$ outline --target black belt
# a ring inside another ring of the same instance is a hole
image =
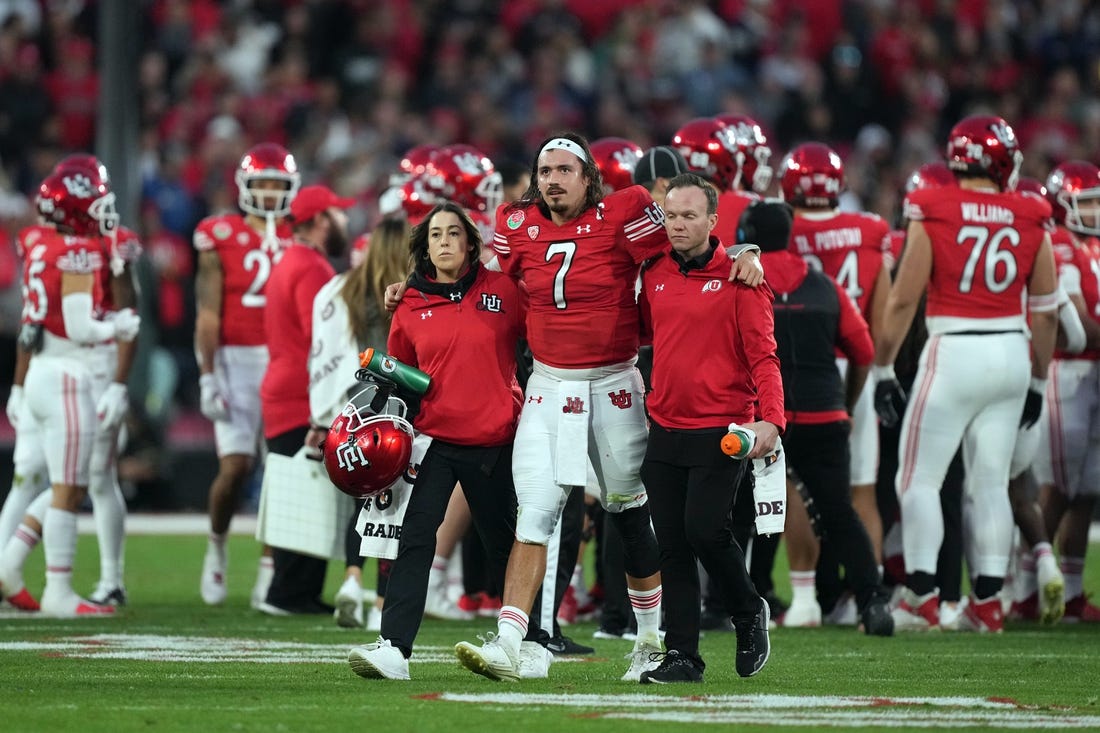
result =
[[[982,336],[989,335],[1010,334],[1014,333],[1023,334],[1022,329],[1010,329],[1006,330],[968,330],[951,332],[947,332],[939,335],[945,336],[956,335],[971,335]]]

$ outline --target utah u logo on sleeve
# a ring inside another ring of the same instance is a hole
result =
[[[502,301],[497,295],[493,294],[482,293],[480,302],[476,306],[477,310],[480,310],[495,313],[502,313]]]

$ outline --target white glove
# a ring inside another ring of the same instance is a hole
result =
[[[215,375],[210,373],[200,375],[200,409],[203,415],[212,421],[223,421],[228,419],[229,413],[227,401],[220,391]]]
[[[128,308],[123,309],[109,314],[106,320],[112,324],[115,332],[115,338],[120,341],[127,342],[133,341],[136,337],[138,333],[141,319],[132,309]]]
[[[99,430],[105,433],[110,432],[118,428],[129,409],[128,390],[126,385],[118,382],[112,382],[98,400],[96,408]]]
[[[13,385],[10,390],[6,405],[6,414],[10,424],[17,429],[18,426],[18,420],[23,400],[23,387],[18,385]]]

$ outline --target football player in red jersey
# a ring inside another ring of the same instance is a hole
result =
[[[284,221],[301,182],[295,158],[279,145],[265,143],[254,146],[243,156],[236,174],[239,205],[244,214],[213,215],[200,222],[194,233],[194,246],[199,251],[196,281],[197,314],[195,332],[195,346],[200,369],[201,411],[213,423],[220,468],[209,489],[210,535],[200,582],[201,597],[208,605],[222,604],[226,597],[226,540],[230,522],[238,504],[242,490],[253,469],[260,433],[261,417],[259,387],[268,363],[264,326],[265,291],[277,252],[289,241],[290,232]],[[271,558],[264,552],[251,599],[256,607],[266,594],[272,571]]]
[[[1056,351],[1047,386],[1047,429],[1040,432],[1040,447],[1033,469],[1042,486],[1040,499],[1049,537],[1058,536],[1061,571],[1065,581],[1065,620],[1100,622],[1100,609],[1089,603],[1081,585],[1088,540],[1088,531],[1100,486],[1100,308],[1100,184],[1100,168],[1086,161],[1068,161],[1057,166],[1047,179],[1047,189],[1057,227],[1052,235],[1060,282],[1077,311],[1085,331],[1087,348],[1079,354]]]
[[[891,367],[923,293],[927,290],[926,321],[929,333],[910,404],[904,412],[897,487],[901,509],[907,587],[894,616],[898,629],[925,629],[939,626],[939,603],[934,574],[944,528],[938,495],[951,457],[962,442],[967,482],[963,520],[971,550],[972,591],[959,628],[1000,632],[1004,623],[999,595],[1011,553],[1012,517],[1006,488],[1017,426],[1034,424],[1039,417],[1057,321],[1056,273],[1049,235],[1044,228],[1051,209],[1043,200],[1014,193],[1021,158],[1014,131],[1001,117],[972,115],[956,124],[948,138],[945,157],[960,186],[950,197],[938,190],[914,191],[909,195],[907,244],[888,301],[876,353],[876,409],[885,422],[897,421],[904,398]],[[1027,338],[1026,301],[1030,315],[1031,344]]]
[[[419,463],[415,486],[404,516],[399,548],[387,589],[379,642],[350,650],[349,662],[356,673],[367,678],[409,679],[409,660],[425,609],[436,538],[456,482],[461,484],[477,532],[486,549],[488,571],[497,587],[502,587],[515,530],[515,495],[512,477],[512,444],[523,398],[516,376],[516,342],[524,335],[525,296],[518,282],[502,273],[489,271],[480,264],[481,235],[461,204],[445,200],[413,231],[409,249],[415,263],[409,286],[415,297],[404,298],[394,314],[387,347],[388,354],[431,375],[432,380],[414,420],[419,442],[430,441]],[[519,676],[546,677],[551,652],[533,640],[523,646]],[[476,391],[469,388],[471,373],[480,375]]]
[[[811,265],[837,281],[856,305],[869,326],[873,341],[881,330],[881,318],[890,285],[890,275],[883,261],[890,226],[881,218],[873,214],[838,211],[839,195],[844,184],[843,164],[838,154],[823,143],[809,142],[797,146],[784,159],[780,167],[780,188],[784,199],[793,206],[794,220],[791,236],[791,248]],[[873,380],[867,379],[851,417],[849,478],[852,489],[852,502],[871,540],[876,561],[882,563],[882,525],[875,496],[875,483],[879,449],[878,426],[873,403]],[[809,624],[818,620],[820,612],[815,599],[809,607],[795,602],[785,616],[786,625],[798,625],[799,616],[805,616]],[[837,358],[842,375],[846,374],[848,359]],[[792,568],[792,572],[808,572],[810,568]]]
[[[721,115],[714,118],[696,118],[686,123],[673,135],[672,146],[680,150],[692,171],[701,175],[715,185],[720,193],[715,235],[723,242],[737,243],[737,229],[742,214],[749,204],[767,192],[772,180],[773,170],[768,163],[771,153],[766,138],[757,122],[751,118],[741,115]]]
[[[56,228],[55,232],[44,231],[26,254],[24,288],[27,295],[26,322],[39,327],[41,332],[28,343],[34,353],[26,372],[26,404],[22,415],[39,434],[43,444],[56,446],[44,454],[52,490],[50,506],[43,512],[42,536],[46,557],[46,584],[41,604],[42,613],[61,617],[100,615],[114,610],[81,599],[71,587],[72,565],[76,548],[76,513],[88,490],[93,448],[97,430],[95,382],[100,360],[92,357],[97,345],[110,340],[133,341],[141,321],[131,309],[123,309],[102,321],[104,272],[108,265],[102,237],[112,237],[119,222],[106,176],[82,166],[66,166],[50,174],[39,189],[39,210]]]
[[[455,649],[461,663],[473,671],[495,679],[515,679],[520,643],[528,633],[528,615],[546,568],[546,546],[571,488],[586,484],[588,459],[597,471],[603,507],[614,514],[625,546],[628,593],[638,621],[638,635],[627,679],[639,680],[641,672],[656,665],[650,654],[661,649],[657,631],[661,592],[656,541],[650,523],[645,491],[638,474],[646,439],[642,382],[635,365],[639,345],[638,314],[634,293],[640,263],[665,249],[663,213],[642,186],[632,186],[604,197],[600,174],[585,139],[573,132],[544,140],[532,167],[531,185],[521,200],[499,209],[494,244],[500,268],[524,281],[530,296],[526,333],[535,361],[515,442],[513,465],[519,513],[496,637],[480,646],[461,641]],[[758,263],[754,259],[735,262],[732,274],[758,282]]]

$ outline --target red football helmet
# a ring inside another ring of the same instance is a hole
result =
[[[1059,165],[1050,173],[1046,185],[1047,193],[1052,205],[1054,220],[1075,233],[1085,235],[1100,236],[1100,168],[1086,161],[1072,160]]]
[[[805,208],[836,208],[844,178],[843,164],[839,155],[827,145],[816,142],[802,143],[786,155],[781,167],[781,177],[780,184],[783,198],[792,205]]]
[[[714,118],[695,118],[686,123],[676,131],[672,138],[672,146],[677,148],[685,158],[690,170],[709,180],[722,191],[731,190],[738,177],[739,167],[735,158],[737,151],[733,131],[729,130],[724,123]]]
[[[406,472],[409,466],[414,435],[412,426],[406,418],[406,404],[397,397],[380,394],[377,385],[369,384],[352,398],[333,422],[322,444],[323,461],[331,481],[341,491],[356,498],[363,498],[380,493],[391,485]],[[376,401],[381,401],[382,405],[372,405]]]
[[[737,169],[730,186],[734,190],[740,189],[751,190],[761,194],[767,191],[773,176],[773,170],[768,163],[772,152],[767,144],[767,140],[758,123],[748,116],[728,114],[715,117],[731,132],[735,148],[734,161]]]
[[[923,164],[912,173],[907,181],[905,189],[907,193],[916,190],[931,188],[937,188],[956,185],[956,180],[954,175],[944,162],[936,162]]]
[[[434,144],[422,144],[413,147],[404,154],[399,163],[399,171],[390,176],[390,187],[401,185],[412,178],[417,178],[423,176],[431,159],[441,147]]]
[[[1015,189],[1022,157],[1014,130],[1004,119],[996,116],[977,115],[962,119],[951,130],[946,148],[946,159],[948,167],[953,171],[972,176],[990,177],[1003,191]]]
[[[419,178],[412,178],[399,185],[388,189],[379,197],[379,213],[383,216],[391,216],[402,210],[410,224],[414,226],[420,223],[437,202],[435,194],[428,189],[423,179]]]
[[[289,215],[291,202],[297,193],[301,183],[301,177],[294,157],[282,146],[272,143],[262,143],[251,148],[241,159],[235,178],[238,189],[238,204],[242,211],[260,217],[271,215],[281,217]],[[282,190],[275,191],[258,188],[254,184],[266,180],[275,180],[284,183]]]
[[[452,200],[468,210],[494,214],[502,199],[502,180],[489,158],[472,146],[464,144],[455,144],[442,147],[428,161],[424,175],[424,180],[428,188],[439,197]]]
[[[633,185],[633,173],[644,152],[640,146],[629,140],[619,137],[606,137],[590,142],[590,150],[608,191],[616,191]]]
[[[92,169],[96,171],[98,176],[105,184],[110,185],[110,179],[108,171],[105,165],[94,155],[85,153],[74,153],[67,156],[54,166],[54,171],[72,167],[79,168]]]
[[[66,165],[60,165],[41,183],[36,200],[36,207],[42,219],[63,231],[82,236],[110,236],[118,228],[119,216],[115,209],[115,196],[103,174],[107,170],[95,160],[96,165],[89,166],[84,162],[72,162]]]

